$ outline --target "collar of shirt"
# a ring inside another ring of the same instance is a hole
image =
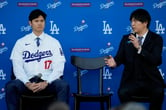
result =
[[[45,33],[43,32],[40,36],[36,36],[32,31],[32,38],[36,43],[36,38],[39,37],[40,38],[40,42],[42,42],[43,41],[45,37]]]

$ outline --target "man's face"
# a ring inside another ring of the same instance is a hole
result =
[[[146,28],[147,30],[147,22],[142,22],[133,18],[132,18],[131,22],[131,26],[134,32],[138,33],[142,33]]]
[[[42,16],[38,16],[40,17],[34,19],[31,21],[29,21],[29,23],[32,28],[34,32],[43,32],[45,25],[45,21],[43,17]]]

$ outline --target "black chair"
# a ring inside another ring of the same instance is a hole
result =
[[[47,110],[48,106],[53,102],[53,98],[56,97],[52,94],[22,94],[20,100],[20,110]]]
[[[75,93],[73,94],[75,102],[74,100],[74,102],[75,110],[79,110],[80,106],[80,102],[100,102],[101,106],[101,110],[104,110],[104,102],[106,102],[107,106],[107,110],[111,110],[111,98],[112,94],[110,93],[105,93],[104,95],[103,90],[103,68],[105,65],[104,58],[108,57],[107,56],[95,58],[88,58],[76,56],[71,56],[71,64],[75,66],[77,69],[77,93]],[[99,76],[99,94],[83,94],[82,90],[81,81],[81,70],[89,70],[88,73],[92,70],[98,70]]]
[[[47,108],[53,101],[54,97],[57,97],[53,94],[49,94],[43,93],[38,92],[40,93],[26,93],[21,95],[20,102],[20,110],[47,110]],[[12,68],[11,80],[14,80],[15,78],[15,76],[13,72],[13,70]]]

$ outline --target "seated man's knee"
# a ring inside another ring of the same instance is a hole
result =
[[[7,82],[5,86],[5,90],[9,91],[13,89],[15,86],[15,85],[12,81],[8,81],[10,82]]]
[[[69,85],[66,81],[62,80],[54,80],[56,81],[52,82],[52,86],[53,85],[58,88],[61,88],[69,90]]]

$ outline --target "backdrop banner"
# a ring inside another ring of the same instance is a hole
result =
[[[114,56],[117,52],[120,41],[123,35],[131,33],[132,31],[129,18],[132,11],[136,9],[141,8],[146,9],[150,14],[152,18],[150,29],[154,32],[162,36],[164,41],[163,51],[162,56],[163,56],[163,60],[162,64],[158,67],[166,83],[166,75],[165,77],[166,69],[166,35],[165,31],[166,25],[166,0],[100,0],[0,0],[0,110],[7,110],[6,106],[5,97],[5,84],[10,80],[12,64],[11,65],[10,57],[11,51],[17,39],[18,39],[31,32],[32,30],[28,22],[28,16],[31,11],[38,8],[46,12],[47,16],[46,23],[45,32],[59,40],[61,44],[67,61],[65,65],[64,76],[65,80],[70,84],[70,104],[71,110],[75,109],[74,108],[74,99],[72,93],[76,92],[77,83],[76,76],[76,71],[75,67],[71,65],[70,60],[70,55],[76,55],[88,57],[94,57],[106,55],[110,55]],[[104,81],[104,92],[113,92],[112,101],[112,107],[120,104],[117,92],[122,74],[123,65],[113,70],[108,67],[104,67],[104,73],[103,77]],[[81,73],[81,77],[84,77],[85,81],[83,82],[87,89],[85,93],[95,92],[99,88],[93,85],[97,82],[97,75],[91,74],[87,74],[88,70],[83,70]],[[100,103],[81,103],[81,110],[99,110]],[[165,94],[163,106],[163,110],[166,110],[166,90]]]

